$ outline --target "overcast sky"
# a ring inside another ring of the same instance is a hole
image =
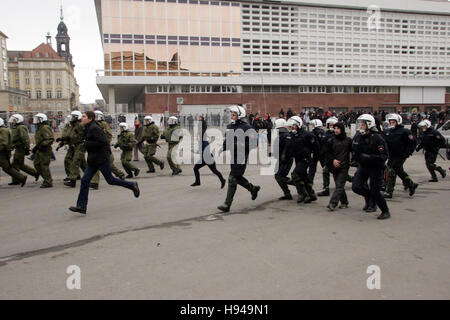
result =
[[[80,102],[85,103],[90,103],[102,98],[101,94],[96,85],[96,69],[103,69],[103,53],[97,20],[95,11],[94,0],[1,0],[0,7],[0,30],[8,36],[7,44],[8,50],[32,50],[46,40],[47,31],[51,33],[53,47],[56,51],[56,41],[57,27],[60,21],[60,7],[63,3],[64,13],[64,20],[68,28],[71,39],[71,51],[75,67],[75,73],[80,89]]]

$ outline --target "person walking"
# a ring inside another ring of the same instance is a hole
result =
[[[132,132],[128,132],[128,124],[123,122],[119,124],[120,132],[117,143],[114,146],[115,149],[120,148],[122,151],[121,158],[121,162],[123,167],[127,174],[126,179],[133,178],[133,171],[136,178],[139,175],[140,171],[138,168],[131,164],[132,154],[133,147],[136,145],[136,141]]]
[[[135,197],[139,198],[140,194],[140,190],[137,182],[130,182],[112,177],[110,162],[111,149],[105,133],[101,127],[95,122],[95,113],[91,111],[88,111],[82,115],[82,124],[85,128],[85,146],[88,154],[87,161],[87,167],[82,178],[80,190],[76,206],[68,208],[70,211],[82,214],[87,214],[87,210],[89,190],[90,183],[93,176],[99,171],[101,172],[108,184],[113,185],[121,186],[133,191]]]
[[[48,119],[46,115],[42,113],[37,113],[33,118],[33,122],[37,127],[35,134],[35,146],[32,150],[32,156],[34,156],[33,164],[37,172],[44,180],[44,181],[40,188],[53,188],[53,181],[50,170],[49,168],[52,156],[52,145],[54,141],[54,136],[52,131],[48,123]]]
[[[24,124],[24,119],[22,115],[18,114],[15,114],[10,117],[9,122],[13,126],[11,131],[12,143],[13,149],[15,150],[13,158],[12,167],[18,171],[22,171],[34,177],[37,182],[39,176],[35,169],[25,164],[25,156],[30,155],[30,143],[29,132],[27,128]],[[21,181],[18,181],[13,178],[13,179],[10,185],[19,185]]]
[[[136,141],[140,141],[141,138],[143,133],[143,128],[140,121],[136,117],[135,124],[135,129],[134,133]],[[144,148],[143,144],[138,144],[133,148],[134,160],[136,162],[140,161],[139,160],[139,152],[143,153],[144,155]]]
[[[345,183],[346,183],[350,166],[350,158],[352,147],[352,142],[351,138],[347,137],[345,130],[345,123],[339,122],[334,125],[334,136],[328,140],[325,146],[326,165],[332,174],[335,182],[336,188],[330,199],[328,207],[329,211],[334,211],[340,202],[341,204],[339,208],[347,208],[349,203],[345,190]]]
[[[22,187],[26,184],[27,176],[22,175],[19,171],[12,167],[10,162],[11,152],[13,148],[11,134],[4,121],[1,117],[0,120],[0,168],[6,173],[12,177],[13,181],[18,181]]]
[[[206,135],[207,125],[206,121],[203,116],[199,116],[199,121],[201,136],[198,140],[198,150],[200,154],[200,158],[194,166],[195,182],[190,186],[195,187],[201,185],[200,178],[200,174],[199,170],[205,166],[208,166],[212,173],[214,173],[219,179],[221,183],[222,190],[225,187],[226,181],[221,173],[217,170],[215,161],[213,156],[210,151],[210,145],[207,139]]]

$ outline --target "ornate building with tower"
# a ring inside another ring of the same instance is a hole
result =
[[[56,111],[67,112],[79,108],[79,86],[75,77],[73,58],[70,52],[70,39],[67,26],[64,22],[63,13],[61,8],[61,21],[58,26],[57,30],[56,41],[57,50],[53,49],[50,33],[46,35],[46,42],[41,44],[31,51],[8,51],[8,65],[9,81],[10,87],[22,90],[27,92],[29,97],[29,104],[19,111]]]

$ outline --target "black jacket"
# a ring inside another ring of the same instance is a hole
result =
[[[85,126],[85,145],[88,155],[87,159],[87,163],[92,166],[100,166],[106,162],[110,162],[110,158],[111,150],[106,135],[102,128],[94,120]]]
[[[438,153],[440,148],[444,148],[446,145],[445,138],[436,130],[432,128],[430,128],[425,131],[421,137],[421,141],[418,147],[417,146],[417,151],[421,150],[422,148],[427,152],[434,153]]]
[[[392,129],[387,130],[382,134],[387,144],[390,158],[401,158],[406,159],[414,153],[416,146],[416,140],[410,129],[405,128],[402,124]]]
[[[361,167],[368,169],[383,169],[387,160],[389,155],[387,145],[385,141],[379,133],[375,131],[372,131],[367,134],[363,135],[358,132],[354,137],[352,146],[353,158]]]
[[[290,159],[295,159],[296,165],[305,164],[310,165],[312,161],[312,163],[317,163],[319,156],[320,147],[315,135],[307,131],[301,130],[295,134],[291,134],[287,141],[285,150],[282,157],[282,161],[286,161]]]
[[[348,169],[350,166],[350,158],[352,150],[352,139],[346,136],[342,139],[337,138],[339,137],[334,136],[328,140],[324,147],[326,151],[325,153],[326,159],[326,165],[332,173],[342,169]],[[333,164],[333,160],[337,160],[341,162],[341,168],[335,168]]]
[[[257,135],[255,130],[246,122],[241,120],[237,120],[235,124],[230,124],[227,126],[225,138],[223,144],[223,151],[227,150],[230,146],[231,156],[234,161],[232,165],[238,165],[247,164],[248,156],[252,148],[257,148]],[[241,150],[245,151],[245,154],[240,154]]]

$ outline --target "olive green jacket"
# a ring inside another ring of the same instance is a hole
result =
[[[140,138],[138,143],[141,144],[145,141],[149,144],[156,144],[158,141],[160,132],[158,127],[153,123],[145,127],[144,125],[144,128],[143,133],[141,138]]]
[[[8,128],[4,127],[0,127],[0,153],[10,152],[12,149],[12,141],[11,134]]]
[[[171,140],[173,139],[173,135],[172,137],[174,131],[181,129],[182,128],[178,125],[174,126],[170,126],[165,129],[162,136],[160,137],[163,139],[170,145],[168,146],[173,146],[178,144],[181,142],[182,138],[181,136],[179,139],[180,140]]]
[[[37,130],[35,134],[35,144],[39,149],[43,149],[51,147],[54,141],[54,136],[52,131],[49,125],[45,124],[39,124]]]
[[[22,124],[16,124],[11,131],[13,148],[18,149],[29,150],[30,148],[30,141],[29,134],[28,130],[26,126]]]
[[[136,144],[136,140],[133,133],[128,131],[124,131],[119,134],[117,143],[120,149],[124,151],[132,151]]]

